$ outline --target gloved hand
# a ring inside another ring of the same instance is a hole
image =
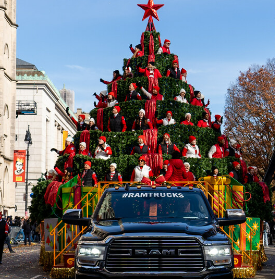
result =
[[[96,107],[96,102],[94,102],[94,107]]]
[[[58,150],[54,148],[53,147],[50,151],[52,152],[53,151],[57,153],[58,153]]]
[[[137,84],[136,85],[140,88],[142,88],[142,85],[140,81],[139,81],[135,83]]]
[[[54,170],[57,166],[58,165],[54,165]]]
[[[69,107],[67,107],[66,110],[67,115],[70,116],[69,109]]]
[[[96,92],[92,95],[95,96],[97,95]]]
[[[131,49],[132,48],[132,44],[130,44],[129,48]]]
[[[100,77],[100,82],[104,82],[105,81],[101,78]]]
[[[207,106],[210,104],[210,100],[208,98],[208,101],[206,105]]]
[[[101,144],[100,146],[101,150],[105,151],[103,150],[105,150],[103,146]]]

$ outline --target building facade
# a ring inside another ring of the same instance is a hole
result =
[[[0,39],[0,116],[0,192],[0,211],[2,211],[4,215],[15,215],[15,183],[13,183],[13,159],[15,136],[15,113],[16,79],[16,33],[17,29],[16,18],[16,0],[0,0],[0,28],[1,32]]]
[[[32,144],[29,148],[29,180],[30,184],[28,187],[28,205],[30,205],[31,199],[30,195],[32,187],[36,185],[37,181],[46,170],[53,169],[57,158],[57,154],[49,149],[54,148],[60,150],[64,150],[64,141],[68,135],[74,136],[76,129],[75,125],[65,112],[67,105],[61,97],[59,92],[44,71],[39,71],[34,65],[17,58],[17,69],[16,74],[17,82],[16,93],[17,115],[15,130],[16,137],[15,150],[26,150],[27,145],[24,141],[25,135],[29,125],[32,140]],[[18,216],[24,216],[25,212],[25,183],[17,183],[16,188],[16,202]],[[69,114],[73,115],[72,110]]]

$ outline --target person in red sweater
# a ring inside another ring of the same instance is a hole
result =
[[[165,176],[166,173],[168,168],[169,162],[169,160],[165,160],[163,163],[163,167],[160,171],[160,174],[158,175],[162,175]]]
[[[194,96],[196,97],[192,100],[191,105],[200,106],[202,106],[206,108],[210,103],[209,99],[208,102],[205,106],[204,101],[204,97],[201,93],[200,91],[194,91]]]
[[[100,95],[97,95],[96,92],[93,94],[99,102],[98,103],[97,105],[95,101],[94,103],[94,107],[99,108],[105,108],[107,105],[107,90],[104,90],[100,92]]]
[[[153,61],[149,62],[148,63],[147,68],[143,69],[139,67],[138,70],[139,72],[144,74],[144,76],[148,77],[148,92],[152,93],[153,92],[153,88],[154,86],[158,86],[158,78],[161,78],[162,76],[159,71],[154,65],[154,62]]]
[[[181,74],[180,70],[178,66],[178,61],[176,58],[172,63],[172,67],[167,70],[166,77],[171,77],[175,79],[179,79],[181,78]]]
[[[143,88],[140,82],[137,82],[138,87],[140,87],[142,91],[147,97],[150,100],[155,100],[153,99],[160,101],[164,100],[163,95],[162,95],[159,93],[160,89],[158,86],[153,86],[153,90],[152,93],[148,92],[144,87]]]
[[[79,145],[79,150],[78,154],[88,156],[89,154],[88,150],[86,148],[86,142],[81,142]]]
[[[138,137],[138,146],[134,146],[130,154],[131,155],[133,155],[137,153],[138,154],[149,154],[151,153],[150,149],[148,145],[145,145],[145,136],[141,135],[139,136]]]
[[[112,84],[114,82],[122,79],[122,77],[120,73],[119,74],[119,70],[115,70],[114,72],[113,70],[113,77],[112,81],[109,82],[102,79],[100,79],[100,83],[101,82],[108,85],[108,84]]]
[[[253,166],[254,170],[253,179],[254,182],[260,182],[258,175],[258,168],[255,166]]]
[[[2,257],[4,245],[5,240],[8,235],[9,231],[9,227],[5,220],[2,219],[2,211],[0,211],[0,224],[1,222],[0,229],[0,264],[2,264]]]
[[[77,129],[77,131],[82,131],[87,129],[87,124],[85,122],[85,116],[86,115],[82,114],[78,116],[78,121],[75,120],[74,117],[71,116],[69,112],[69,107],[67,107],[66,110],[67,115],[69,116],[75,125]]]
[[[184,165],[186,170],[187,176],[187,178],[183,180],[188,181],[196,181],[196,179],[194,175],[190,170],[190,164],[187,162],[185,162]]]
[[[199,148],[196,144],[196,137],[192,136],[189,136],[189,143],[185,145],[182,152],[182,156],[186,158],[201,158],[201,156]]]
[[[234,161],[233,163],[232,161],[233,170],[230,171],[229,174],[231,177],[240,182],[242,182],[241,179],[242,175],[241,177],[240,171],[241,167],[240,162]]]
[[[158,149],[158,153],[161,154],[168,154],[172,155],[173,152],[176,151],[180,152],[176,145],[171,142],[170,135],[167,133],[166,132],[163,136],[163,141],[159,144]]]
[[[251,165],[248,169],[248,171],[244,178],[244,184],[249,183],[255,182],[254,181],[254,167],[251,167]]]
[[[143,179],[143,177],[149,178],[149,177],[153,176],[153,173],[150,167],[145,164],[146,160],[144,156],[141,156],[139,159],[139,165],[135,167],[132,173],[130,181],[134,181],[139,182]]]
[[[214,131],[221,133],[221,129],[222,121],[223,117],[219,115],[215,115],[215,121],[211,123],[211,126]]]
[[[136,83],[131,83],[129,86],[129,90],[130,92],[126,95],[125,102],[127,101],[136,100],[142,100],[141,96],[140,95],[136,90],[138,86],[137,87]]]
[[[157,54],[162,54],[162,53],[166,54],[170,54],[170,47],[171,43],[170,40],[166,39],[165,40],[163,46],[159,48]]]
[[[211,158],[224,158],[225,156],[225,152],[224,147],[225,141],[224,137],[220,136],[217,139],[217,144],[213,145],[210,149],[208,153],[208,157]]]
[[[189,125],[194,126],[194,125],[191,121],[191,114],[190,113],[186,113],[185,116],[185,120],[180,123],[181,124],[185,125]]]
[[[84,164],[84,169],[82,174],[81,175],[82,182],[82,186],[89,187],[96,186],[97,188],[96,184],[98,183],[97,179],[97,175],[96,174],[91,168],[91,163],[90,161],[86,161]]]
[[[159,120],[156,119],[157,124],[165,126],[169,125],[173,125],[177,123],[176,122],[172,117],[173,115],[171,111],[167,111],[166,114],[166,118]]]
[[[117,166],[117,164],[116,163],[112,163],[110,166],[110,172],[107,173],[105,177],[105,181],[112,181],[116,182],[114,181],[122,182],[123,180],[121,174],[116,170]]]
[[[56,165],[54,168],[55,172],[56,171],[60,178],[59,177],[59,181],[63,183],[63,184],[66,183],[73,178],[73,168],[69,167],[67,167],[64,171],[63,173]]]
[[[187,72],[183,67],[181,70],[181,75],[180,79],[184,82],[187,83]]]
[[[206,114],[205,110],[202,115],[202,120],[199,120],[197,124],[198,127],[205,128],[210,128],[209,121],[209,116],[207,112]]]
[[[109,132],[125,132],[127,128],[125,118],[119,114],[120,110],[120,107],[118,106],[114,106],[112,112],[113,114],[109,119],[107,128]]]
[[[142,52],[142,48],[141,44],[136,45],[134,50],[134,48],[133,47],[131,43],[129,47],[130,49],[133,54],[132,58],[140,57],[144,56],[144,53]]]
[[[132,127],[132,131],[138,130],[142,130],[153,129],[153,126],[149,119],[146,119],[145,115],[145,111],[144,109],[140,109],[138,117],[135,120]]]
[[[187,175],[185,167],[183,162],[180,158],[181,155],[180,152],[176,151],[174,151],[172,155],[172,159],[169,160],[169,163],[167,171],[165,175],[165,180],[173,182],[174,181],[182,181],[187,178]],[[181,183],[177,183],[177,185],[181,185]]]

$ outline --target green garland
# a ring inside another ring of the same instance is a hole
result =
[[[265,204],[263,198],[263,194],[261,186],[257,183],[254,182],[252,183],[245,184],[245,191],[251,193],[251,199],[246,203],[247,205],[246,217],[257,217],[261,219],[262,220],[271,221],[273,217],[271,212],[273,208],[272,206],[272,202],[268,200]],[[269,194],[271,198],[272,196],[271,185],[268,186],[269,190]]]

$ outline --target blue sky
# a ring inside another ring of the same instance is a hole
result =
[[[93,107],[94,98],[92,94],[105,89],[105,85],[99,82],[100,78],[111,81],[113,69],[122,69],[123,58],[128,58],[132,55],[129,49],[129,44],[138,44],[147,23],[147,19],[142,22],[144,11],[136,4],[147,4],[148,0],[118,0],[114,1],[106,0],[50,0],[44,1],[30,0],[26,1],[18,0],[17,5],[17,57],[31,63],[35,64],[39,70],[44,70],[59,90],[65,84],[67,88],[75,91],[75,108],[81,108],[88,113]],[[254,64],[265,64],[268,58],[274,58],[275,42],[275,0],[154,0],[155,4],[166,4],[157,12],[161,21],[154,20],[157,31],[160,32],[162,41],[167,38],[171,40],[171,51],[179,56],[180,66],[188,70],[188,82],[205,95],[205,99],[210,99],[210,109],[213,114],[223,114],[226,92],[231,83],[235,81],[240,71],[244,71]]]

